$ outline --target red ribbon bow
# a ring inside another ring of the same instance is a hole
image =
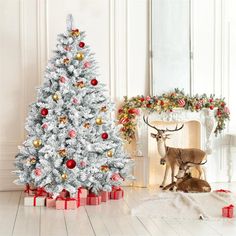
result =
[[[215,192],[222,192],[227,193],[231,193],[231,191],[222,189],[218,189],[220,190],[215,190]]]
[[[37,191],[36,195],[41,196],[43,196],[44,193],[49,194],[43,189],[45,188],[40,187],[42,188],[38,188]]]

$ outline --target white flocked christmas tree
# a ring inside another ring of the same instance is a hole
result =
[[[38,90],[37,101],[30,105],[30,109],[26,124],[26,129],[28,134],[25,142],[19,148],[19,152],[16,157],[16,174],[18,178],[14,183],[19,184],[32,185],[36,187],[42,187],[48,192],[57,196],[64,188],[72,194],[76,193],[78,187],[84,187],[97,194],[100,190],[111,191],[112,186],[118,186],[122,184],[123,180],[131,177],[130,172],[133,163],[124,151],[122,141],[119,135],[119,131],[120,127],[116,125],[115,119],[111,115],[114,110],[114,105],[107,96],[105,85],[99,82],[97,78],[96,63],[88,45],[84,41],[85,33],[73,27],[73,20],[70,14],[67,20],[67,31],[63,34],[58,35],[57,46],[53,57],[49,62],[46,69],[44,84]]]

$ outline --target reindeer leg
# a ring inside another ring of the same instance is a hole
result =
[[[160,188],[162,188],[166,185],[166,181],[169,171],[170,167],[167,163],[166,166],[163,180],[161,186],[160,184]]]
[[[196,168],[199,174],[199,179],[204,179],[202,175],[202,171],[203,173],[202,168],[203,167],[199,166],[194,167]]]
[[[173,189],[173,188],[176,184],[176,182],[172,182],[172,183],[164,187],[163,190],[167,190],[171,188]]]
[[[173,165],[171,165],[171,182],[174,183],[174,178],[175,170],[175,166]],[[174,184],[170,189],[170,191],[173,191],[174,187]]]

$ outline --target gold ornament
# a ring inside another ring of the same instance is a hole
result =
[[[69,121],[68,120],[67,116],[62,116],[58,118],[59,123],[61,124],[65,124]]]
[[[109,170],[109,167],[105,165],[101,166],[100,170],[101,168],[101,171],[106,172]]]
[[[54,101],[58,101],[59,100],[59,96],[56,92],[53,96],[52,94],[52,97]]]
[[[75,29],[71,31],[71,35],[75,37],[79,36],[80,34],[79,30],[77,29]]]
[[[90,123],[86,122],[86,124],[85,122],[83,126],[85,127],[83,128],[89,128],[90,127]]]
[[[39,139],[37,139],[33,141],[33,144],[35,148],[39,148],[42,144],[42,141]]]
[[[102,125],[103,121],[102,118],[97,118],[96,121],[97,126],[98,125]]]
[[[77,83],[76,81],[75,87],[80,88],[86,87],[85,86],[85,85],[83,81],[78,81]]]
[[[102,112],[106,112],[107,111],[107,107],[105,106],[104,106],[99,110]]]
[[[37,159],[34,158],[30,159],[30,164],[36,164],[36,160]]]
[[[112,149],[111,151],[110,149],[107,153],[108,158],[109,157],[112,157],[113,155]]]
[[[66,149],[60,149],[58,152],[58,153],[61,157],[65,157],[67,154]]]
[[[66,173],[63,173],[61,176],[62,180],[65,180],[63,181],[67,180],[68,176]]]
[[[82,61],[84,58],[84,54],[80,52],[78,54],[77,52],[76,58],[77,60]]]

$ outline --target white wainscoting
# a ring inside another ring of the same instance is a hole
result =
[[[124,95],[148,94],[148,79],[148,0],[26,0],[0,0],[0,12],[2,19],[0,23],[0,48],[1,52],[0,61],[1,80],[0,93],[1,120],[0,127],[0,190],[11,190],[19,188],[12,183],[15,177],[11,172],[14,168],[13,162],[18,147],[25,139],[24,123],[28,112],[28,105],[35,100],[35,88],[42,83],[45,67],[56,45],[56,35],[65,31],[67,13],[73,13],[75,24],[79,29],[86,31],[87,37],[86,41],[95,53],[100,69],[100,75],[99,80],[107,84],[111,97],[119,104]]]

